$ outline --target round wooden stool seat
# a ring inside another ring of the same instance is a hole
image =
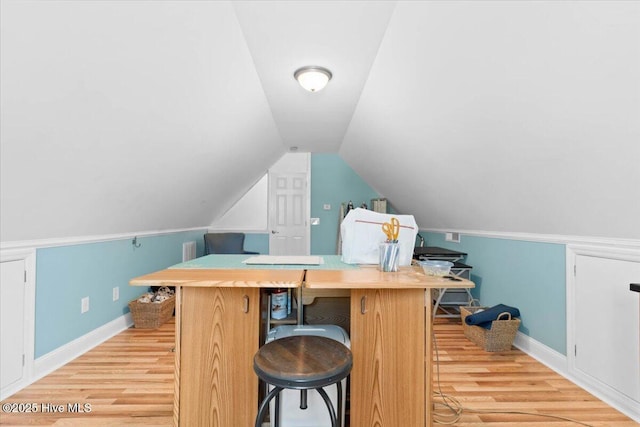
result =
[[[271,341],[260,348],[254,357],[254,371],[265,382],[276,387],[265,397],[261,405],[256,425],[261,421],[265,414],[269,402],[275,395],[277,403],[277,395],[283,389],[296,389],[300,390],[315,389],[321,394],[326,403],[332,418],[332,424],[336,425],[336,415],[330,401],[322,388],[337,383],[340,395],[342,391],[340,382],[350,374],[353,361],[352,354],[348,347],[337,341],[326,337],[307,335],[295,335]]]
[[[254,358],[254,369],[257,375],[269,384],[293,389],[314,388],[326,386],[341,380],[349,374],[352,366],[352,357],[351,352],[346,346],[335,340],[318,336],[291,336],[272,341],[261,347]]]

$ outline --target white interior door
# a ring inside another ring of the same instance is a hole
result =
[[[269,172],[269,228],[270,232],[269,251],[270,255],[310,255],[310,238],[308,204],[309,199],[307,177],[307,173],[289,173]]]
[[[4,389],[22,380],[24,375],[25,335],[25,260],[15,260],[0,263],[0,385],[0,389]]]
[[[591,377],[611,387],[636,401],[640,401],[640,313],[639,294],[629,290],[629,284],[640,281],[640,262],[619,259],[580,255],[576,255],[575,267],[575,364],[576,368]]]

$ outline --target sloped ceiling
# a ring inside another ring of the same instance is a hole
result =
[[[363,88],[396,2],[380,1],[323,1],[273,2],[239,1],[234,3],[235,9],[274,118],[286,147],[296,147],[298,151],[313,152],[335,152],[339,149]],[[293,76],[296,69],[308,65],[319,65],[327,68],[334,74],[329,87],[316,93],[307,92],[296,83]]]
[[[382,194],[387,195],[400,212],[413,213],[420,226],[435,229],[476,230],[640,239],[640,2],[400,2],[397,6],[339,154]]]
[[[214,1],[173,2],[157,1],[2,1],[1,138],[2,241],[110,234],[205,226],[224,212],[259,179],[285,151],[231,3]]]
[[[5,0],[1,2],[0,114],[1,124],[1,242],[207,226],[238,200],[292,145],[309,152],[336,152],[401,212],[414,214],[421,228],[500,231],[640,239],[640,2],[557,2],[333,1],[329,2],[117,1],[88,2]],[[296,85],[291,74],[302,65],[324,65],[335,73],[327,89],[311,95]]]

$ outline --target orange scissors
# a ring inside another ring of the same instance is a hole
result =
[[[388,241],[393,242],[397,242],[400,229],[400,224],[397,218],[392,217],[389,222],[382,223],[382,227],[383,231],[387,236]]]

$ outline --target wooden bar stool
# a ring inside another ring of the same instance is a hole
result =
[[[307,335],[296,335],[274,340],[261,347],[254,357],[254,370],[260,379],[274,387],[265,397],[260,405],[254,427],[260,427],[268,409],[270,401],[275,397],[275,411],[274,418],[275,426],[279,427],[279,394],[284,389],[291,389],[300,390],[300,409],[307,409],[307,391],[314,388],[323,399],[328,409],[333,427],[339,427],[342,410],[342,380],[348,376],[351,370],[353,361],[351,351],[344,344],[326,337]],[[329,397],[323,388],[336,383],[338,394],[338,416]]]

